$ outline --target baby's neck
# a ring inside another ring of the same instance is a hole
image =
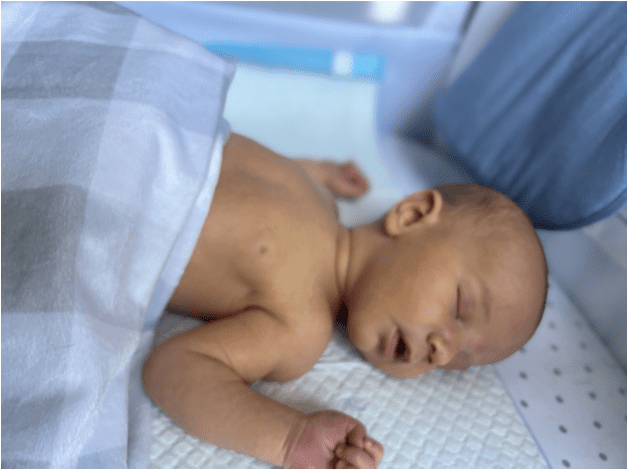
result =
[[[369,264],[371,259],[382,247],[387,240],[383,234],[381,221],[377,221],[367,225],[349,228],[342,227],[339,233],[336,255],[336,277],[338,293],[338,302],[339,308],[344,307],[351,297],[352,290],[360,288],[359,281],[362,272]]]
[[[350,266],[352,246],[352,237],[353,229],[340,225],[337,237],[335,259],[335,271],[337,294],[337,300],[336,305],[340,305],[343,301],[347,288],[347,278]]]

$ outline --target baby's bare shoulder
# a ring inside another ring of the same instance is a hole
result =
[[[329,312],[320,312],[320,314],[307,315],[298,322],[292,321],[292,326],[286,331],[289,336],[286,340],[287,347],[282,349],[282,354],[285,358],[280,367],[278,367],[264,378],[273,381],[286,381],[295,379],[305,374],[313,367],[324,352],[329,343],[333,329],[333,324]],[[326,318],[330,318],[327,322]]]
[[[290,380],[307,372],[316,362],[327,346],[333,326],[333,308],[337,291],[335,261],[339,223],[298,163],[290,161],[247,139],[234,135],[225,148],[220,176],[209,213],[190,260],[169,305],[188,314],[221,319],[210,324],[198,335],[206,355],[222,355],[220,361],[234,361],[234,368],[249,380],[265,377],[274,380]]]
[[[254,305],[272,309],[273,305],[289,296],[292,304],[309,304],[312,292],[320,291],[320,296],[326,296],[334,282],[334,254],[339,224],[332,211],[317,191],[315,185],[306,175],[299,164],[282,157],[248,139],[233,134],[223,151],[223,164],[210,209],[191,258],[169,305],[180,310],[210,316],[223,316]]]
[[[286,381],[300,377],[312,368],[324,351],[331,337],[332,325],[319,321],[324,317],[316,315],[296,315],[277,313],[258,307],[250,307],[239,313],[207,323],[199,327],[172,338],[170,347],[181,348],[216,360],[228,366],[249,384],[261,379],[276,381]]]

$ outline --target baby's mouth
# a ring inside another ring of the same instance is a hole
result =
[[[401,332],[397,329],[393,334],[384,352],[384,357],[391,361],[402,359],[406,356],[408,349],[405,341]]]
[[[405,358],[406,354],[408,350],[407,345],[403,337],[400,333],[399,338],[397,345],[395,349],[395,355],[394,353],[395,358],[400,359]]]
[[[383,353],[384,357],[390,361],[394,360],[394,357],[398,342],[400,337],[399,330],[395,330],[392,336],[388,342],[383,349]]]

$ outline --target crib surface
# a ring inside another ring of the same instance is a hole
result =
[[[545,468],[626,468],[626,372],[601,342],[557,281],[551,278],[545,316],[532,340],[512,357],[494,366],[474,367],[464,371],[434,371],[412,380],[392,379],[363,361],[339,328],[323,356],[309,373],[297,380],[282,384],[259,382],[254,386],[262,393],[307,412],[331,407],[349,414],[364,422],[372,436],[383,444],[386,452],[380,468]],[[371,180],[372,188],[368,196],[357,202],[339,202],[340,218],[347,226],[369,221],[380,216],[404,193],[389,173],[375,132],[376,82],[347,80],[240,65],[228,96],[225,114],[235,132],[245,134],[287,156],[309,155],[340,160],[353,158]],[[187,435],[155,408],[151,465],[156,468],[269,468],[266,463],[208,444]],[[157,340],[195,325],[195,321],[166,314],[158,331]],[[387,145],[386,151],[395,152],[395,146]],[[425,149],[425,158],[434,156]]]

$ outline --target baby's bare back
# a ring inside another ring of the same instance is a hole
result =
[[[307,176],[299,163],[280,156],[244,137],[233,134],[224,149],[221,171],[209,213],[192,256],[170,302],[171,308],[190,315],[213,318],[236,314],[252,308],[261,308],[281,317],[328,315],[331,323],[336,307],[335,255],[339,227],[333,199],[328,199]]]

